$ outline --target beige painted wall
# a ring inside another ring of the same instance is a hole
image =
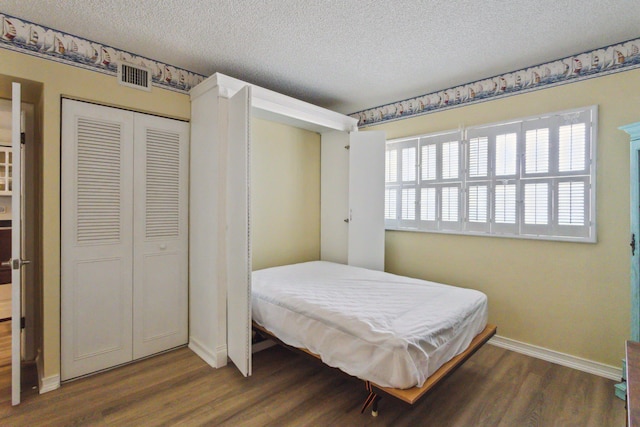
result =
[[[388,139],[498,121],[596,104],[599,108],[599,125],[597,145],[597,228],[598,243],[592,244],[390,231],[386,233],[386,271],[480,290],[488,294],[490,322],[498,324],[498,335],[549,349],[618,367],[624,354],[624,342],[629,336],[630,306],[629,275],[629,137],[617,127],[640,120],[640,69],[607,76],[376,126],[370,130],[386,130]]]
[[[42,170],[43,174],[43,296],[43,355],[44,377],[51,377],[59,374],[60,370],[60,181],[60,111],[61,97],[65,96],[177,118],[188,119],[190,115],[189,96],[154,87],[151,92],[147,92],[128,88],[118,85],[115,77],[66,65],[0,48],[0,74],[43,83],[43,140],[44,146]],[[0,84],[6,84],[4,77]]]
[[[253,118],[252,125],[252,252],[253,270],[258,269],[319,259],[320,253],[320,134],[277,123]]]

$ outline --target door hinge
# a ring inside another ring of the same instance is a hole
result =
[[[630,244],[630,245],[632,252],[632,256],[636,255],[635,254],[636,244],[635,235],[633,232],[632,237]]]
[[[20,135],[20,140],[22,145],[24,145],[26,142],[26,136],[25,132],[22,132]]]
[[[21,317],[20,322],[20,327],[21,329],[25,329],[26,325],[26,321],[25,317]]]

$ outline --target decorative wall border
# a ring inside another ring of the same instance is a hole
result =
[[[8,15],[0,13],[0,48],[8,49],[110,75],[117,75],[117,64],[122,61],[146,67],[151,70],[153,86],[187,94],[190,89],[205,79],[205,76],[167,64],[88,40]]]
[[[431,113],[457,107],[574,82],[640,67],[640,38],[566,57],[561,59],[454,87],[352,113],[350,116],[359,120],[358,127],[364,127]]]
[[[431,113],[457,107],[601,76],[640,67],[640,38],[638,38],[523,69],[450,88],[352,113],[351,117],[358,119],[358,127],[364,127]],[[144,66],[150,69],[152,74],[152,84],[157,87],[185,93],[204,80],[206,76],[72,35],[5,14],[0,13],[0,47],[110,75],[117,75],[117,63],[122,61]]]

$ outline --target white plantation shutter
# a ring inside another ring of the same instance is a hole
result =
[[[416,180],[416,173],[417,147],[409,147],[401,149],[402,157],[401,167],[402,173],[402,182],[412,182]]]
[[[559,127],[559,138],[558,142],[559,154],[558,168],[559,172],[565,172],[584,171],[586,162],[586,127],[584,123],[564,125]]]
[[[494,188],[493,209],[492,233],[500,235],[511,235],[518,234],[519,229],[518,208],[518,184],[516,180],[497,181]]]
[[[595,139],[598,109],[594,106],[494,124],[471,127],[467,129],[389,141],[388,147],[402,150],[400,170],[402,181],[397,184],[387,182],[387,189],[399,188],[397,208],[401,221],[387,224],[391,229],[400,229],[508,236],[527,238],[595,242]]]
[[[386,188],[385,191],[385,220],[397,220],[397,193],[398,192],[397,188]]]
[[[401,207],[401,220],[408,220],[412,221],[415,220],[416,202],[415,188],[402,188]]]
[[[467,188],[467,230],[472,231],[481,231],[485,232],[489,230],[489,190],[487,184],[479,185],[474,183]]]
[[[516,184],[499,184],[495,186],[495,208],[494,221],[498,224],[516,224]]]
[[[468,192],[469,207],[468,220],[471,222],[487,222],[488,211],[487,206],[487,202],[488,198],[486,185],[474,185],[469,187]]]
[[[420,209],[420,220],[427,222],[435,222],[437,219],[437,206],[436,197],[437,189],[434,187],[421,188]],[[431,226],[425,225],[426,228],[430,228],[433,227],[433,223]]]
[[[525,206],[524,211],[524,224],[548,225],[549,221],[549,215],[548,211],[549,201],[549,183],[531,183],[529,184],[525,184],[524,188],[525,198],[524,202]]]
[[[558,183],[558,225],[575,225],[582,226],[585,222],[585,196],[584,192],[585,188],[584,182],[578,181],[567,181]]]
[[[456,179],[459,177],[459,166],[460,162],[459,149],[459,141],[449,141],[451,142],[446,142],[441,145],[441,177],[443,180]]]
[[[495,175],[500,176],[515,175],[516,173],[517,157],[516,159],[517,151],[517,133],[508,133],[506,134],[501,134],[496,136],[495,149]]]
[[[542,128],[538,129],[527,130],[525,134],[525,174],[533,174],[548,173],[550,168],[549,163],[550,158],[549,155],[549,128]]]
[[[486,177],[488,173],[488,137],[484,136],[483,137],[473,138],[469,140],[469,151],[468,155],[469,161],[468,172],[470,177]]]
[[[390,229],[411,227],[415,227],[416,221],[416,184],[419,178],[418,171],[418,139],[413,138],[405,140],[398,140],[386,143],[386,170],[385,174],[386,180],[385,203],[385,227]]]
[[[570,178],[572,179],[558,181],[556,193],[557,197],[556,203],[558,207],[557,232],[559,234],[577,237],[588,237],[591,224],[589,219],[590,213],[590,200],[589,196],[590,190],[587,178],[578,179]]]
[[[398,172],[398,153],[397,149],[387,149],[385,156],[385,172],[386,176],[384,182],[391,183],[397,182]]]
[[[437,163],[436,144],[425,144],[421,146],[421,181],[431,181],[437,179]]]
[[[544,235],[550,227],[551,223],[550,207],[551,183],[547,182],[533,182],[525,183],[523,188],[524,196],[523,219],[521,226],[521,233],[529,235]]]
[[[441,191],[440,206],[440,228],[444,230],[457,230],[461,228],[460,215],[460,188],[457,186],[444,186],[439,190]]]

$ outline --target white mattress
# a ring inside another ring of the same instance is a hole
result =
[[[338,368],[351,375],[386,387],[403,388],[422,386],[426,379],[443,364],[466,349],[474,337],[483,330],[487,322],[487,297],[481,292],[370,270],[322,261],[315,261],[255,271],[252,276],[252,312],[253,320],[273,333],[286,344],[300,348],[305,348],[320,356],[327,365]]]

